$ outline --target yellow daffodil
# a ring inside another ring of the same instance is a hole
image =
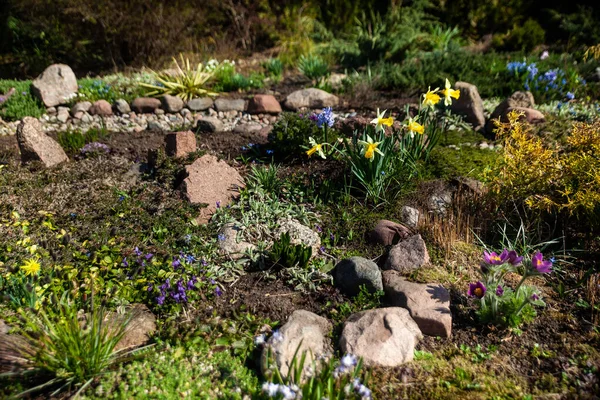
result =
[[[322,149],[323,145],[324,144],[317,144],[313,138],[309,136],[309,144],[312,146],[306,153],[309,157],[316,153],[325,160],[326,157]]]
[[[436,90],[431,91],[430,86],[427,93],[423,94],[423,105],[426,106],[435,106],[441,99],[437,92],[439,88],[434,89]]]
[[[40,271],[41,266],[37,259],[29,259],[20,267],[23,272],[28,276],[36,274]]]
[[[372,138],[368,135],[367,136],[367,141],[359,140],[358,143],[363,146],[363,148],[362,152],[364,156],[372,162],[374,158],[374,154],[377,153],[381,155],[382,156],[384,156],[384,152],[383,154],[377,147],[381,142],[373,142]]]
[[[376,130],[380,130],[384,131],[385,129],[384,125],[385,126],[392,126],[393,122],[393,118],[391,117],[387,118],[383,118],[387,110],[384,110],[384,111],[380,113],[378,107],[377,112],[377,118],[373,119],[370,124],[375,124],[375,126]]]
[[[445,84],[445,89],[441,91],[444,97],[444,103],[447,107],[448,106],[452,104],[452,102],[451,98],[459,99],[460,93],[460,91],[451,88],[451,84],[447,78]]]
[[[412,119],[414,118],[409,118],[407,125],[408,130],[411,135],[413,138],[415,133],[422,134],[424,133],[424,126],[415,121],[419,118]]]

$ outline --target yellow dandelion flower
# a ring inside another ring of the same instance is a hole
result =
[[[33,275],[39,273],[41,266],[38,260],[36,259],[29,259],[20,267],[23,272],[28,276]]]

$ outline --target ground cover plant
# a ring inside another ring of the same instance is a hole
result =
[[[599,149],[600,39],[594,3],[584,2],[578,7],[555,1],[468,2],[327,0],[323,2],[236,1],[127,4],[62,1],[39,8],[39,0],[0,5],[0,82],[0,398],[399,399],[480,399],[595,398],[600,391]],[[39,119],[44,140],[53,140],[69,160],[52,167],[23,158],[15,132],[26,115]],[[77,91],[55,107],[45,107],[31,82],[52,62],[69,63],[77,77]],[[220,187],[230,177],[236,184]]]

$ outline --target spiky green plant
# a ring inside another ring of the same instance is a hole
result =
[[[173,60],[177,70],[176,74],[165,71],[161,72],[151,71],[157,83],[155,84],[140,83],[141,87],[148,89],[147,95],[155,97],[166,95],[172,95],[180,97],[184,100],[188,100],[196,97],[207,96],[216,96],[217,93],[211,91],[205,88],[206,84],[214,76],[214,71],[208,71],[202,63],[198,63],[195,69],[190,65],[189,59],[185,59],[181,55],[181,66],[174,57]]]
[[[79,387],[79,393],[92,382],[93,378],[108,370],[112,366],[122,360],[125,355],[122,350],[114,350],[128,329],[133,314],[107,322],[107,311],[101,307],[94,307],[86,318],[81,322],[76,308],[72,302],[63,302],[57,308],[57,315],[53,317],[49,316],[46,311],[41,311],[39,315],[28,313],[23,314],[27,324],[27,328],[22,335],[10,335],[0,342],[0,361],[11,371],[0,375],[7,377],[23,377],[31,375],[40,379],[49,378],[46,382],[20,393],[17,398],[32,392],[59,387],[50,396],[54,396],[65,389]]]

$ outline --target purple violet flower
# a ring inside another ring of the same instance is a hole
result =
[[[172,262],[172,267],[175,269],[179,268],[181,266],[181,262],[180,262],[179,258],[175,258]]]
[[[469,284],[468,296],[472,297],[476,297],[480,299],[484,297],[485,294],[487,289],[481,281],[474,283]]]
[[[225,241],[226,239],[225,235],[221,233],[221,234],[218,235],[218,240],[221,241]]]
[[[162,294],[156,298],[157,304],[159,305],[163,305],[165,300],[165,295]]]
[[[535,301],[539,300],[539,296],[535,293],[533,294],[532,294],[531,298],[534,302]]]
[[[532,261],[531,261],[533,269],[538,273],[542,274],[551,272],[552,264],[553,263],[549,260],[544,260],[543,258],[543,254],[538,251],[536,251],[536,252],[532,258]]]
[[[223,294],[223,293],[220,287],[218,286],[216,286],[215,289],[215,295],[219,297]]]
[[[142,253],[137,246],[136,246],[134,250],[134,254],[139,257],[140,255],[141,257]]]

